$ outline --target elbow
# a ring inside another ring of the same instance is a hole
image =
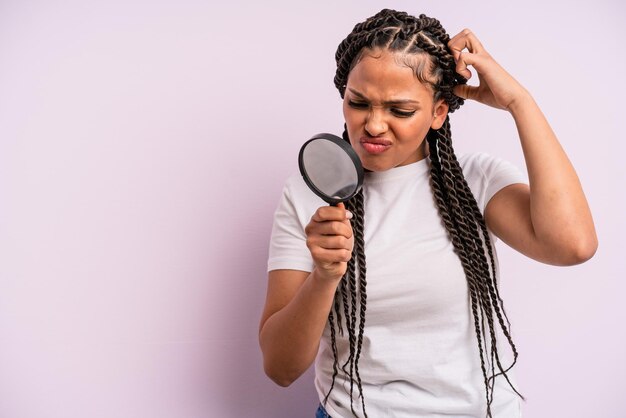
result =
[[[290,357],[284,353],[284,352],[264,343],[263,333],[261,331],[260,336],[260,343],[263,360],[263,368],[265,373],[268,378],[281,387],[288,387],[300,377],[305,371],[300,369],[294,364],[287,360]]]
[[[287,387],[291,385],[300,375],[293,376],[295,375],[270,367],[265,361],[264,368],[265,373],[273,382],[282,387]]]
[[[288,387],[293,383],[303,374],[305,370],[301,370],[297,366],[285,361],[285,358],[279,353],[271,353],[263,352],[263,368],[267,377],[279,386],[284,387]]]
[[[268,375],[273,382],[277,384],[277,385],[285,388],[290,386],[294,381],[294,380],[284,378],[277,376],[270,376]]]
[[[585,237],[571,242],[566,253],[563,257],[563,265],[570,266],[581,264],[587,261],[593,257],[597,251],[598,245],[597,237],[594,235],[590,237]]]
[[[577,264],[583,263],[587,261],[592,258],[595,254],[597,250],[598,246],[598,242],[595,236],[594,237],[578,247],[576,253]]]

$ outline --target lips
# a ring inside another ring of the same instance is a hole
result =
[[[369,154],[378,154],[382,153],[391,147],[392,143],[390,140],[384,138],[376,137],[363,137],[359,140],[361,145]]]

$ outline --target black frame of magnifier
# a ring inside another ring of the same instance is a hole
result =
[[[305,142],[300,149],[298,160],[298,164],[300,172],[306,184],[312,191],[326,202],[335,207],[339,203],[347,201],[356,195],[361,189],[364,177],[364,171],[360,159],[350,144],[345,141],[341,138],[333,134],[327,133],[320,133],[315,135]],[[357,186],[354,192],[346,198],[340,199],[330,197],[318,189],[311,181],[308,176],[304,167],[303,158],[304,150],[309,143],[318,139],[322,139],[330,141],[336,144],[346,152],[356,167],[357,175]]]

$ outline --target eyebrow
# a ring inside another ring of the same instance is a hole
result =
[[[384,105],[388,105],[409,104],[420,104],[420,102],[416,100],[410,99],[397,99],[399,100],[395,100],[385,101],[383,103]],[[367,101],[370,101],[366,96],[352,88],[348,88],[349,91],[360,98]]]

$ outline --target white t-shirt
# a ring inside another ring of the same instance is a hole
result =
[[[430,159],[426,158],[418,162],[386,171],[366,173],[364,182],[365,222],[364,236],[367,265],[367,304],[364,336],[359,367],[366,409],[369,417],[412,417],[486,417],[485,388],[465,274],[436,207],[429,182]],[[288,179],[275,215],[269,253],[268,270],[285,269],[311,271],[314,265],[306,244],[305,228],[316,209],[326,204],[311,192],[298,174]],[[506,185],[526,182],[520,171],[509,163],[482,153],[463,155],[458,159],[465,176],[482,212],[491,197]],[[330,345],[330,331],[327,323],[315,363],[315,385],[321,401],[331,387],[333,357]],[[498,377],[495,384],[492,411],[494,418],[517,418],[521,416],[519,399],[502,377]],[[325,409],[333,418],[350,417],[350,380],[340,371]],[[345,335],[337,339],[340,366],[348,357],[348,343]],[[360,399],[355,384],[354,409],[362,416]],[[501,350],[502,357],[508,360],[505,350]],[[507,349],[508,343],[498,345]]]

